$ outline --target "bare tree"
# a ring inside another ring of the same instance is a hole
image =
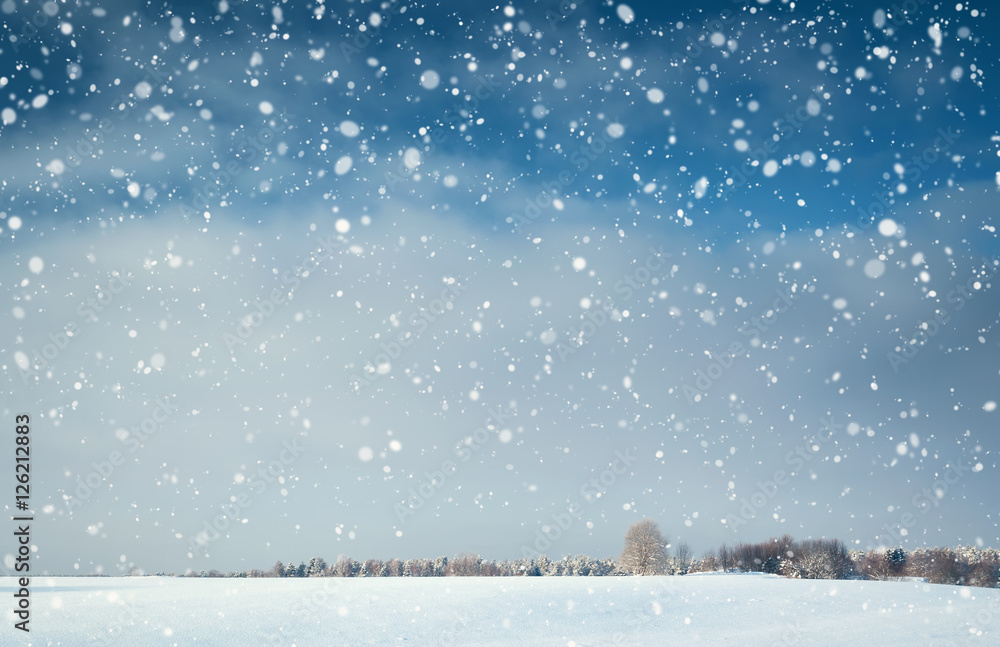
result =
[[[631,525],[626,533],[624,549],[619,560],[619,569],[623,572],[638,575],[654,575],[663,573],[667,563],[667,555],[666,551],[667,541],[654,521],[650,519],[644,519]]]
[[[337,561],[333,567],[333,576],[338,577],[351,577],[355,575],[354,570],[354,560],[344,555],[339,555]]]
[[[892,576],[889,562],[885,558],[883,553],[876,552],[872,552],[865,555],[858,567],[861,573],[870,579],[875,580],[889,580]]]
[[[403,575],[404,566],[403,562],[396,558],[391,558],[385,562],[386,570],[387,571],[386,575],[390,577],[402,577]]]
[[[381,560],[367,559],[364,564],[363,576],[372,577],[378,577],[383,566]]]
[[[735,560],[732,551],[723,543],[720,547],[718,553],[719,562],[723,571],[729,571],[734,565]]]
[[[685,542],[680,542],[675,549],[678,573],[681,574],[686,574],[690,569],[692,562],[692,553],[689,545]]]

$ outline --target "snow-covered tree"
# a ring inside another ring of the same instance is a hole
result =
[[[342,577],[355,577],[359,575],[361,566],[357,561],[345,556],[341,555],[334,567],[335,575]]]
[[[481,574],[482,564],[482,557],[468,552],[462,552],[450,562],[447,574],[455,576],[476,576]]]
[[[381,560],[369,559],[364,562],[365,568],[367,572],[369,577],[379,577],[382,569],[383,565]]]
[[[307,569],[307,577],[317,577],[322,576],[324,571],[327,567],[327,564],[322,557],[315,557],[310,560]]]
[[[667,563],[666,547],[668,543],[654,520],[644,519],[631,525],[626,533],[624,549],[619,560],[619,567],[623,572],[636,575],[651,575],[662,574],[665,570]]]
[[[401,577],[403,573],[403,564],[399,559],[393,558],[386,561],[387,576],[394,577]]]
[[[792,554],[790,558],[782,561],[780,573],[785,576],[812,579],[845,579],[851,573],[849,560],[846,549],[840,541],[820,539],[797,542],[790,551]]]
[[[581,554],[573,558],[571,565],[571,575],[578,576],[587,576],[591,574],[591,558]]]
[[[542,575],[538,563],[534,558],[523,557],[516,561],[516,567],[519,574],[525,576],[538,576]]]

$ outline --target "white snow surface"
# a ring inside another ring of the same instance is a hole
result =
[[[480,645],[560,646],[637,645],[829,646],[1000,645],[1000,590],[903,582],[793,580],[759,574],[705,574],[674,577],[390,578],[232,579],[145,577],[116,578],[32,577],[30,636],[14,629],[14,613],[9,609],[0,636],[0,644],[32,646],[53,645],[191,646]],[[9,603],[16,580],[0,577],[0,589]]]

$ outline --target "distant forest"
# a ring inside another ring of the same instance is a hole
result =
[[[916,578],[932,583],[1000,588],[1000,550],[968,546],[956,548],[919,548],[908,551],[900,547],[867,551],[849,550],[837,539],[795,540],[788,535],[756,543],[725,544],[697,559],[692,559],[689,547],[682,543],[669,552],[669,545],[652,523],[652,534],[632,533],[641,522],[631,528],[621,557],[594,558],[580,555],[551,559],[544,555],[531,555],[515,560],[485,560],[479,555],[464,553],[452,558],[367,560],[359,561],[342,555],[332,564],[319,556],[300,563],[279,561],[267,570],[255,569],[225,573],[215,570],[184,573],[182,577],[292,578],[323,577],[572,576],[669,575],[710,572],[761,572],[793,578],[886,580]],[[130,575],[145,575],[135,569]]]

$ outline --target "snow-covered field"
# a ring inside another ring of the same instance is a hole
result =
[[[813,645],[891,646],[1000,645],[1000,591],[909,582],[794,580],[756,574],[711,574],[676,577],[625,577],[300,579],[33,578],[31,636],[13,629],[13,613],[7,610],[0,645],[239,646],[430,645],[695,645],[772,646]],[[0,577],[0,589],[10,605],[14,579]]]

